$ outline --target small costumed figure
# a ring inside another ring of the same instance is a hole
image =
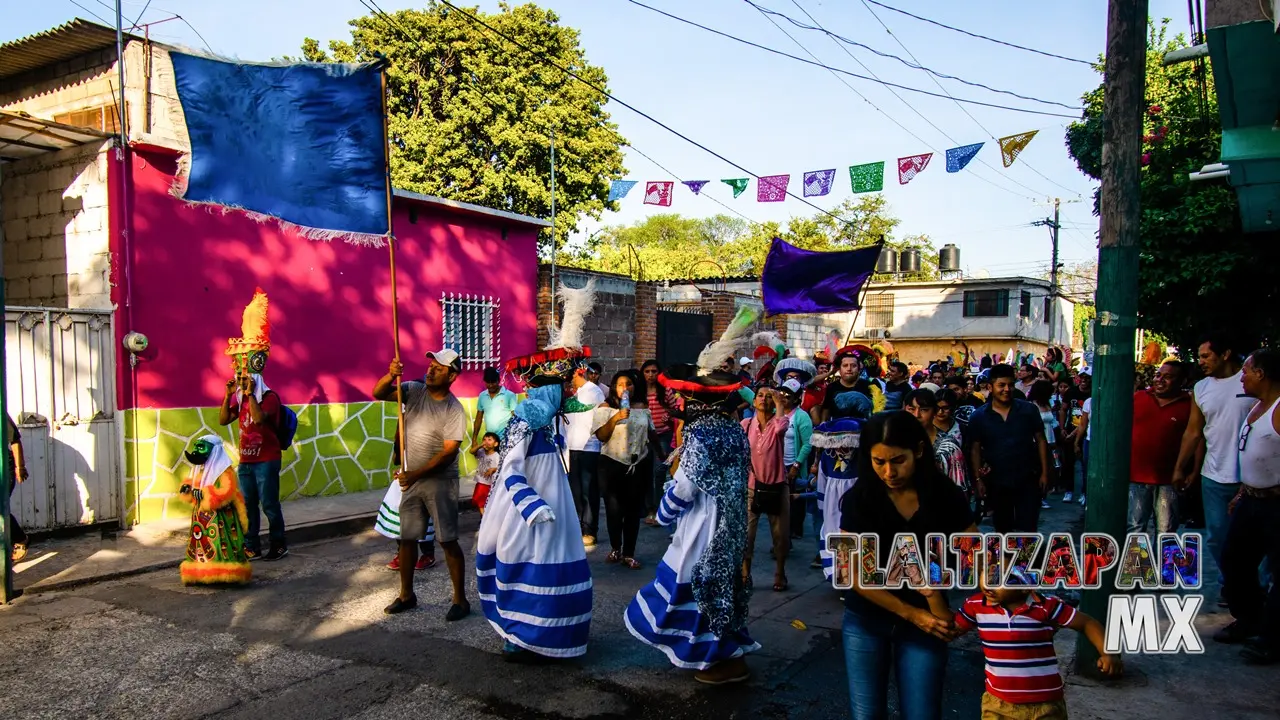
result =
[[[677,365],[660,374],[659,382],[682,397],[686,416],[677,470],[660,502],[656,518],[661,526],[677,525],[670,545],[659,564],[654,581],[639,590],[623,616],[628,630],[641,641],[663,651],[674,666],[695,671],[696,681],[714,685],[744,681],[751,676],[744,656],[760,648],[746,630],[751,588],[745,583],[741,570],[746,548],[749,447],[744,429],[730,414],[737,404],[736,395],[743,382],[737,375],[704,369],[717,366],[717,358],[735,355],[738,341],[747,340],[756,312],[743,307],[722,338],[702,352],[698,365]]]
[[[820,450],[816,487],[822,522],[820,533],[819,555],[825,578],[831,580],[834,570],[834,554],[828,547],[828,536],[840,532],[841,500],[857,481],[858,451],[862,423],[871,415],[872,401],[860,392],[841,394],[836,401],[840,404],[841,416],[816,427],[810,441],[812,446]]]
[[[237,482],[237,472],[220,438],[214,434],[198,438],[193,448],[185,454],[194,471],[189,482],[180,488],[179,497],[193,506],[190,535],[185,560],[179,565],[182,584],[247,584],[251,578],[250,562],[245,550],[245,529],[248,524],[245,503]]]
[[[573,396],[569,384],[590,355],[590,349],[581,345],[584,322],[594,303],[594,281],[581,289],[560,288],[559,295],[564,314],[561,328],[552,328],[551,343],[547,350],[508,361],[506,368],[527,385],[527,399],[517,406],[507,426],[498,472],[483,513],[476,543],[477,588],[485,617],[504,641],[504,654],[512,662],[535,662],[539,660],[582,656],[587,650],[593,599],[592,580],[573,498],[561,454],[563,442],[556,423],[566,399]]]

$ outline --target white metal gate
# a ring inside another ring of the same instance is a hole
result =
[[[19,425],[30,480],[19,485],[12,497],[12,511],[25,530],[39,530],[120,520],[122,512],[121,446],[115,400],[115,358],[111,311],[7,307],[5,312],[6,398],[8,412]]]

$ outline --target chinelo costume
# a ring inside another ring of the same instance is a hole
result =
[[[698,671],[694,679],[711,685],[747,680],[750,674],[743,656],[760,648],[747,632],[748,607],[751,593],[741,574],[746,541],[749,448],[745,432],[727,410],[737,404],[729,399],[743,384],[739,376],[682,364],[660,374],[659,383],[683,397],[686,417],[677,470],[660,502],[656,518],[660,525],[677,524],[670,546],[659,563],[654,581],[640,589],[624,613],[626,627],[637,639],[662,651],[674,666]],[[721,340],[709,346],[698,359],[703,368],[716,366],[718,358],[736,356],[736,343],[746,337],[757,313],[746,309],[740,311]]]
[[[564,402],[564,387],[583,366],[591,351],[581,344],[583,322],[594,303],[594,282],[581,289],[559,289],[564,318],[560,329],[552,328],[550,347],[541,352],[508,361],[506,368],[527,384],[527,399],[516,407],[501,448],[500,467],[481,519],[476,548],[477,587],[484,615],[505,642],[504,651],[513,660],[583,656],[588,643],[593,599],[592,580],[574,503],[560,451],[563,444],[555,423]]]
[[[251,567],[245,551],[245,529],[248,525],[244,500],[238,485],[236,471],[221,439],[214,434],[200,437],[186,456],[194,471],[188,484],[182,486],[178,497],[193,505],[190,534],[185,560],[179,565],[182,584],[245,584],[251,580]]]
[[[834,572],[834,554],[827,549],[827,536],[840,532],[841,500],[857,481],[858,451],[862,423],[871,412],[872,402],[860,392],[840,394],[836,404],[852,416],[833,419],[816,427],[810,440],[812,446],[820,450],[816,486],[819,507],[823,522],[820,534],[819,554],[824,575],[830,581]]]

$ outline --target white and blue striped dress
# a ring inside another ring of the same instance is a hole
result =
[[[554,436],[548,428],[530,431],[524,420],[516,418],[508,426],[508,446],[486,507],[477,536],[476,567],[478,591],[484,614],[498,634],[513,645],[544,656],[561,658],[580,656],[586,652],[592,613],[592,581],[573,500]],[[549,513],[555,517],[551,522],[537,522]]]
[[[625,612],[624,621],[629,631],[638,639],[664,652],[673,665],[684,669],[705,670],[719,662],[743,656],[760,648],[744,630],[717,636],[711,632],[708,619],[700,610],[693,591],[694,569],[706,550],[717,527],[717,509],[715,499],[701,490],[688,478],[683,464],[659,504],[656,516],[659,525],[668,526],[680,519],[670,545],[657,567],[655,580],[639,590]]]
[[[840,532],[842,498],[853,486],[857,480],[856,454],[838,455],[836,449],[825,449],[819,459],[819,468],[816,484],[818,504],[823,520],[820,536],[822,540],[819,551],[824,577],[830,581],[834,573],[834,555],[827,548],[827,535]]]

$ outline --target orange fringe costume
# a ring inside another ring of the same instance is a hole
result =
[[[248,523],[244,498],[238,486],[236,469],[231,463],[219,437],[210,435],[200,439],[194,452],[186,453],[196,470],[189,485],[184,485],[178,496],[193,505],[190,536],[185,560],[179,565],[182,584],[247,584],[251,578],[251,567],[245,551],[245,529]]]

